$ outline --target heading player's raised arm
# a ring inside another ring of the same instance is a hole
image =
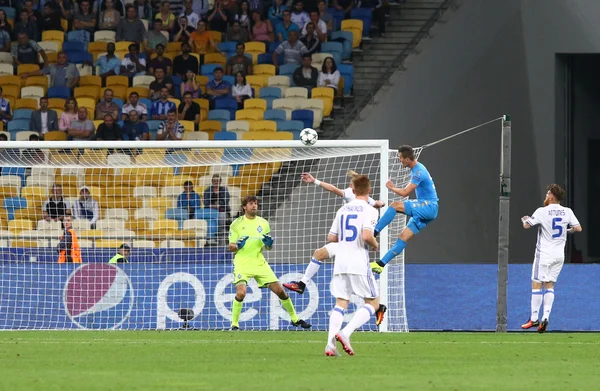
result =
[[[302,173],[301,176],[302,181],[306,183],[313,183],[319,186],[325,190],[335,194],[340,197],[344,197],[344,192],[340,189],[333,185],[326,182],[323,182],[316,179],[309,173]]]
[[[404,188],[403,189],[395,187],[392,181],[388,179],[386,183],[386,187],[391,191],[400,196],[405,197],[409,196],[417,187],[417,184],[411,182]]]

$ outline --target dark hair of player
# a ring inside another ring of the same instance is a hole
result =
[[[354,177],[353,176],[352,182],[353,188],[356,196],[365,196],[369,194],[369,190],[371,186],[371,184],[370,180],[367,176],[363,175],[359,175]]]
[[[548,186],[548,190],[556,199],[559,202],[563,201],[565,197],[565,192],[563,188],[557,184],[552,184]]]
[[[403,158],[408,158],[411,160],[415,160],[415,156],[414,151],[412,147],[408,145],[402,145],[398,148],[398,152],[402,155]]]
[[[242,207],[246,207],[248,203],[253,202],[257,202],[258,204],[258,199],[256,196],[252,195],[246,195],[242,200],[242,204],[241,202]]]

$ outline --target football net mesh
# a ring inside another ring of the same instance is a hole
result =
[[[301,183],[300,174],[308,171],[318,179],[344,189],[349,185],[348,169],[368,175],[374,184],[373,198],[381,199],[381,164],[389,159],[391,176],[398,187],[407,184],[407,172],[398,166],[395,152],[382,159],[380,147],[259,147],[238,148],[233,141],[229,148],[170,148],[89,149],[85,143],[82,149],[44,148],[45,143],[35,143],[43,149],[0,149],[1,177],[0,254],[1,258],[0,297],[0,329],[180,329],[229,329],[234,292],[231,255],[226,249],[228,225],[240,212],[241,198],[247,195],[257,195],[260,201],[259,214],[270,222],[275,245],[265,256],[282,283],[300,279],[314,250],[324,245],[332,221],[343,200],[313,184]],[[240,327],[247,330],[289,329],[289,319],[276,296],[267,290],[262,290],[251,280],[240,320]],[[329,290],[333,262],[325,262],[303,295],[290,293],[299,316],[313,324],[313,330],[327,330],[330,309],[335,305]],[[407,331],[404,299],[404,260],[400,256],[389,268],[387,297],[389,330]],[[108,263],[125,243],[131,250],[127,263]],[[404,219],[399,218],[389,227],[391,241],[404,225]],[[351,318],[359,300],[355,297],[346,317]],[[364,329],[376,329],[371,321]],[[185,193],[185,184],[192,194]]]

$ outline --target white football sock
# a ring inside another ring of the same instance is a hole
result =
[[[349,337],[355,330],[359,328],[366,323],[375,312],[375,309],[369,304],[365,304],[363,307],[356,311],[355,315],[342,331],[345,337]]]
[[[554,291],[553,289],[549,289],[545,291],[543,299],[544,314],[543,318],[548,320],[551,312],[554,299]]]
[[[345,310],[341,307],[335,306],[331,313],[330,317],[328,339],[328,345],[335,347],[336,345],[335,340],[335,336],[339,331],[343,323]]]
[[[532,289],[531,298],[531,314],[530,319],[533,323],[539,319],[539,311],[542,304],[542,297],[543,299],[542,290],[540,289]]]
[[[319,261],[314,258],[312,258],[305,271],[304,275],[301,279],[301,281],[307,285],[308,283],[316,273],[317,273],[321,266],[322,262]]]

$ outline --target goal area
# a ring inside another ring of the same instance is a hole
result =
[[[348,169],[370,176],[373,186],[372,197],[388,203],[396,197],[384,187],[390,177],[398,187],[407,184],[409,171],[399,166],[396,150],[389,151],[388,140],[324,140],[307,147],[299,141],[256,141],[74,142],[11,142],[0,144],[0,199],[0,330],[67,329],[177,329],[224,330],[230,327],[231,305],[234,295],[232,254],[227,250],[229,224],[241,211],[241,199],[248,194],[259,198],[259,214],[269,221],[275,246],[264,254],[281,283],[300,279],[315,249],[323,246],[336,211],[344,204],[341,198],[311,183],[302,182],[300,173],[309,172],[316,178],[345,190],[349,185]],[[326,260],[303,294],[289,293],[300,317],[313,324],[312,330],[326,330],[335,301],[329,289],[334,261]],[[253,279],[249,284],[239,326],[245,330],[294,330],[278,298],[268,290],[259,289]],[[379,278],[381,301],[389,307],[380,331],[408,331],[404,292],[404,254],[387,267]],[[400,214],[380,237],[380,254],[370,253],[373,260],[385,253],[406,222]],[[362,301],[354,296],[345,320],[349,320]],[[126,254],[128,263],[108,263],[116,254]],[[372,320],[362,329],[377,330]]]

